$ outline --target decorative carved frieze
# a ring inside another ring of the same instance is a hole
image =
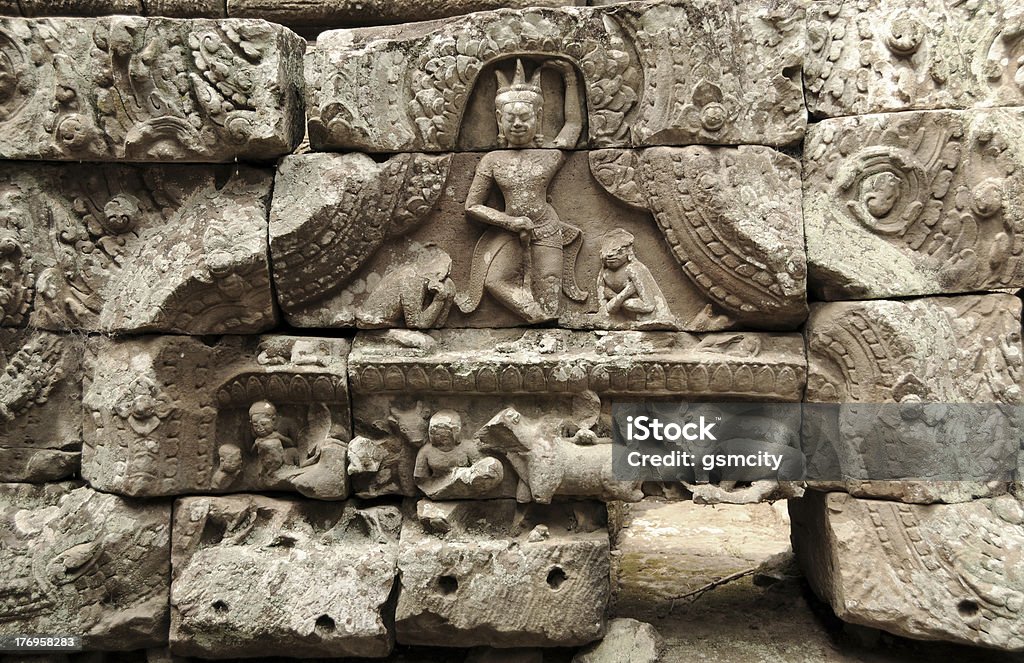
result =
[[[285,28],[255,19],[194,20],[116,16],[102,18],[0,19],[0,158],[87,161],[176,161],[229,162],[238,159],[271,160],[292,151],[303,137],[302,66],[305,41]]]

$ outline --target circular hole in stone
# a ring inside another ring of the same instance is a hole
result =
[[[214,611],[218,613],[225,613],[230,609],[227,603],[221,600],[217,600],[212,603],[211,606]]]
[[[558,590],[567,579],[567,575],[561,567],[555,566],[549,572],[547,576],[547,583],[552,590]]]
[[[321,635],[330,633],[335,630],[335,622],[329,615],[320,615],[315,622],[315,631]]]
[[[439,577],[437,581],[440,590],[442,594],[449,595],[455,592],[458,588],[458,581],[454,576],[448,575],[444,575]]]
[[[960,615],[965,618],[970,618],[977,615],[979,611],[979,606],[975,601],[969,600],[963,600],[958,603],[957,609]]]

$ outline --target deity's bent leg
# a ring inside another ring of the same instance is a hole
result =
[[[485,289],[503,305],[529,322],[536,322],[543,319],[543,312],[529,291],[523,286],[523,253],[519,246],[510,242],[503,247],[491,261],[485,281]]]
[[[558,316],[562,285],[563,252],[561,248],[533,245],[532,275],[533,287],[536,299],[546,319],[552,319]]]

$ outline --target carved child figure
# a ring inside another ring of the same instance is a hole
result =
[[[434,499],[455,499],[480,496],[498,486],[504,477],[504,468],[499,460],[482,454],[473,440],[461,439],[462,423],[459,414],[450,410],[442,410],[435,413],[429,420],[427,443],[417,453],[414,471],[414,478],[418,487],[428,496]]]
[[[276,407],[268,401],[258,401],[249,408],[250,423],[252,431],[256,438],[253,447],[259,458],[262,475],[272,475],[286,464],[297,466],[299,459],[297,450],[292,439],[278,431],[278,420]]]
[[[242,452],[241,448],[233,444],[225,444],[218,447],[218,455],[219,463],[217,469],[214,473],[211,481],[214,488],[222,489],[230,487],[242,469]]]
[[[604,235],[601,247],[602,268],[597,278],[597,294],[600,307],[598,315],[607,318],[614,318],[645,323],[668,324],[673,320],[673,315],[663,294],[650,270],[634,255],[634,235],[623,229],[617,228]]]

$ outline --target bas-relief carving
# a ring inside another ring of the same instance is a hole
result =
[[[812,473],[846,480],[826,483],[859,495],[915,502],[957,502],[1006,491],[1006,478],[1017,468],[1021,422],[1020,406],[1024,376],[1020,329],[1021,300],[1006,294],[947,298],[930,298],[900,302],[886,301],[815,304],[806,329],[809,369],[806,401],[813,403],[845,403],[838,413],[806,410],[804,444],[813,443],[816,448],[805,448]],[[900,409],[886,408],[875,403],[899,403]],[[976,409],[956,404],[981,404]]]
[[[0,535],[5,543],[0,552],[0,607],[4,616],[4,633],[82,634],[86,649],[124,650],[160,646],[167,642],[170,527],[170,503],[162,500],[132,501],[92,490],[75,482],[39,484],[0,484]]]
[[[532,66],[554,59],[578,73],[578,93],[586,105],[583,145],[596,147],[707,143],[751,143],[781,145],[800,140],[806,122],[799,79],[803,48],[803,8],[788,3],[774,8],[707,1],[694,4],[668,3],[657,6],[633,4],[612,8],[570,8],[478,13],[421,27],[371,28],[322,33],[306,65],[311,142],[316,150],[358,150],[371,152],[448,151],[459,149],[492,149],[499,146],[498,129],[485,114],[474,116],[475,94],[489,94],[486,81],[495,67],[525,57]],[[730,30],[707,30],[709,22],[730,26]],[[552,133],[543,147],[554,147]],[[460,129],[466,116],[472,126]]]
[[[546,502],[565,497],[635,501],[642,497],[638,482],[616,481],[612,474],[610,399],[616,396],[752,398],[760,400],[798,401],[804,379],[802,345],[795,336],[756,334],[708,335],[702,339],[688,334],[640,332],[586,333],[565,331],[461,330],[442,332],[365,332],[358,335],[350,359],[355,435],[349,447],[348,470],[355,494],[364,497],[424,494],[435,499],[514,498],[520,502]],[[707,487],[708,500],[724,501],[742,496],[711,495]]]
[[[143,496],[271,490],[294,491],[315,499],[343,500],[349,493],[345,471],[350,422],[345,363],[348,341],[307,337],[228,337],[209,343],[196,338],[163,336],[121,340],[96,340],[91,347],[93,369],[86,383],[84,401],[86,416],[83,474],[96,488],[129,495]]]
[[[397,602],[395,628],[401,643],[452,646],[573,646],[590,642],[602,636],[609,595],[609,543],[605,508],[600,504],[570,502],[548,505],[519,505],[512,500],[436,502],[408,500],[398,559],[401,587]]]
[[[950,641],[1011,651],[1024,650],[1021,610],[1024,603],[1024,588],[1021,584],[1020,550],[1024,542],[1024,512],[1018,499],[1007,495],[960,504],[923,506],[876,500],[860,500],[841,493],[821,494],[810,492],[806,498],[790,502],[795,550],[810,584],[842,620],[916,639]]]
[[[464,153],[447,156],[399,155],[380,165],[361,155],[305,155],[286,158],[277,178],[270,226],[275,281],[285,315],[297,326],[505,327],[553,321],[570,328],[721,330],[740,326],[771,329],[793,328],[806,316],[799,166],[794,160],[764,147],[718,148],[654,148],[642,151],[605,150],[588,153],[529,148],[541,108],[536,90],[516,90],[524,100],[504,104],[522,113],[529,128],[515,141],[520,147],[479,155]]]
[[[330,503],[252,495],[193,497],[176,500],[172,548],[173,576],[171,587],[171,651],[177,654],[205,657],[298,656],[387,656],[394,644],[393,621],[388,617],[395,583],[402,515],[396,506],[366,506],[354,502]],[[254,588],[271,586],[275,591],[254,594]]]
[[[0,328],[0,452],[0,481],[34,482],[53,481],[74,476],[79,472],[82,433],[81,382],[82,377],[81,360],[85,342],[79,338],[26,330]]]
[[[807,6],[807,54],[803,76],[809,111],[820,118],[898,110],[1021,105],[1024,101],[1024,43],[1021,28],[1022,14],[1015,0],[985,0],[969,3],[951,3],[940,0],[868,0],[860,2],[814,2]]]
[[[830,300],[963,292],[1002,288],[1019,288],[1024,282],[1024,115],[1019,109],[913,112],[827,120],[817,124],[809,134],[805,148],[805,190],[804,201],[810,288]]]
[[[282,27],[256,20],[183,20],[118,16],[93,19],[0,19],[0,127],[0,156],[11,159],[155,161],[232,161],[236,159],[272,159],[293,150],[302,136],[301,65],[305,44],[301,38]]]
[[[30,324],[39,328],[108,331],[154,331],[192,333],[256,332],[272,326],[277,319],[272,298],[265,234],[272,181],[268,173],[256,169],[201,166],[48,166],[32,164],[0,167],[0,198],[5,206],[0,218],[0,306],[4,324]]]

